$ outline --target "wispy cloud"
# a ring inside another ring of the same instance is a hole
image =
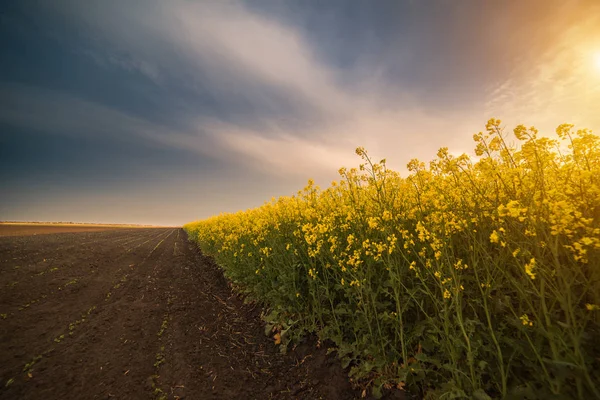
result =
[[[595,111],[600,103],[600,72],[594,65],[592,57],[600,48],[600,3],[591,6],[598,12],[590,12],[591,9],[576,7],[584,2],[566,2],[556,10],[554,23],[546,27],[538,27],[538,29],[553,29],[544,35],[553,39],[552,41],[541,41],[543,47],[531,49],[529,53],[525,52],[511,70],[505,79],[490,87],[485,112],[506,116],[511,123],[535,124],[551,134],[557,125],[566,122],[600,128],[600,114]]]
[[[211,156],[210,143],[202,143],[209,140],[209,136],[200,136],[199,132],[187,132],[177,131],[104,105],[79,98],[69,94],[54,90],[46,90],[19,84],[1,84],[0,89],[3,93],[0,103],[0,121],[17,126],[56,134],[73,136],[77,137],[89,135],[104,137],[111,137],[117,140],[134,141],[148,145],[164,145],[194,151],[205,156]]]
[[[600,103],[600,73],[589,68],[586,58],[594,47],[600,48],[600,21],[593,1],[553,1],[509,2],[502,6],[477,2],[420,2],[321,9],[309,4],[287,3],[265,9],[253,2],[129,1],[110,0],[85,2],[66,0],[52,3],[40,2],[36,8],[22,8],[36,32],[18,31],[32,42],[39,35],[50,39],[57,57],[52,74],[44,63],[32,67],[30,58],[20,57],[21,66],[38,73],[37,80],[7,66],[14,79],[0,80],[0,123],[72,138],[89,135],[192,155],[204,161],[201,171],[178,171],[177,185],[173,186],[175,172],[170,170],[161,175],[161,186],[185,192],[195,173],[198,183],[215,191],[202,196],[205,213],[218,211],[219,207],[240,208],[272,195],[293,193],[309,176],[324,184],[335,177],[339,167],[357,165],[354,148],[364,145],[374,157],[385,157],[393,168],[401,170],[411,158],[431,159],[439,147],[448,146],[453,153],[470,152],[472,136],[492,116],[504,119],[509,127],[519,123],[534,124],[551,131],[559,122],[577,122],[592,128],[600,127],[600,117],[593,106]],[[240,198],[225,200],[228,185],[235,183]],[[193,199],[203,192],[197,187],[189,193]]]
[[[237,3],[211,3],[170,2],[154,3],[152,7],[128,5],[114,21],[108,19],[110,5],[89,8],[81,5],[59,10],[89,30],[90,48],[84,51],[103,66],[138,71],[154,81],[177,80],[200,97],[208,95],[223,109],[222,115],[206,114],[192,104],[181,104],[183,125],[190,129],[182,131],[160,126],[102,105],[49,94],[31,96],[39,101],[52,102],[51,106],[35,105],[36,124],[50,127],[54,119],[55,130],[78,131],[84,122],[97,131],[125,132],[166,145],[177,146],[237,162],[246,162],[247,166],[278,175],[295,174],[332,177],[339,166],[356,163],[353,148],[363,144],[379,155],[389,157],[400,166],[414,156],[428,157],[441,145],[452,145],[453,137],[469,123],[449,124],[439,112],[433,113],[415,102],[408,92],[399,92],[392,97],[383,90],[385,84],[376,68],[370,69],[363,63],[352,69],[335,68],[319,59],[304,36],[296,29],[256,13]],[[62,113],[71,115],[71,119],[52,117]],[[432,137],[447,137],[446,144]],[[352,76],[357,84],[348,83],[347,76]],[[468,139],[470,132],[463,132]]]

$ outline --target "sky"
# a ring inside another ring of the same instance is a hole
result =
[[[456,154],[473,153],[472,135],[484,129],[487,119],[500,117],[509,132],[518,124],[538,127],[542,134],[552,135],[557,125],[568,122],[600,132],[600,0],[437,0],[349,1],[293,0],[212,1],[116,0],[57,1],[9,0],[0,4],[0,220],[97,222],[177,225],[218,214],[259,206],[273,197],[295,194],[311,178],[326,188],[342,166],[353,167],[361,163],[353,149],[363,145],[375,159],[386,158],[390,167],[403,172],[409,159],[431,160],[441,146]]]

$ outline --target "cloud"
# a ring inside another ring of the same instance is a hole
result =
[[[2,111],[2,119],[38,128],[73,134],[111,134],[194,151],[203,156],[217,157],[274,175],[334,176],[339,166],[358,163],[353,151],[358,145],[364,145],[389,158],[388,149],[411,149],[410,155],[426,155],[418,149],[433,150],[414,133],[443,126],[448,133],[447,126],[411,102],[407,93],[399,93],[394,100],[379,92],[384,83],[378,79],[378,74],[361,64],[357,71],[334,68],[318,58],[304,36],[296,29],[256,13],[237,3],[205,3],[173,2],[123,6],[119,15],[109,18],[111,5],[98,3],[93,8],[75,4],[58,11],[65,13],[73,24],[79,24],[89,31],[79,51],[104,67],[138,72],[159,85],[182,85],[199,97],[210,96],[223,111],[216,114],[207,113],[193,104],[186,104],[171,91],[170,99],[184,110],[180,127],[162,126],[136,115],[69,94],[21,87],[10,92],[13,106]],[[353,75],[360,84],[348,85],[345,75]],[[400,161],[407,162],[410,154],[400,151]]]
[[[8,144],[26,147],[45,133],[67,137],[38,144],[35,153],[43,155],[49,142],[62,153],[47,158],[55,164],[23,157],[22,166],[36,165],[27,176],[17,167],[5,191],[12,193],[10,214],[42,219],[85,219],[92,208],[98,220],[127,221],[128,214],[141,222],[159,221],[164,202],[176,196],[179,203],[160,218],[181,222],[200,216],[257,206],[272,196],[292,194],[310,177],[324,186],[337,177],[338,167],[359,164],[354,148],[364,145],[375,160],[386,158],[390,167],[401,171],[412,157],[430,161],[439,147],[448,146],[451,153],[471,152],[472,134],[482,129],[489,117],[503,118],[509,128],[521,122],[551,131],[561,122],[573,122],[592,128],[600,127],[595,105],[600,103],[600,75],[586,64],[587,54],[600,47],[599,3],[594,0],[538,0],[492,4],[473,1],[397,3],[342,6],[338,3],[279,3],[202,1],[116,0],[89,1],[63,0],[37,3],[35,7],[15,5],[19,12],[3,16],[9,23],[0,26],[0,39],[13,63],[0,64],[0,124],[16,126]],[[95,157],[97,164],[77,169],[93,151],[108,152],[118,149],[113,168],[94,176],[112,156]],[[102,149],[87,149],[71,159],[67,147],[92,146],[102,142]],[[83,134],[107,140],[77,141]],[[19,141],[19,135],[29,129],[36,132]],[[45,199],[56,201],[44,211]],[[103,183],[93,177],[110,176]]]
[[[304,31],[273,16],[259,13],[238,2],[114,2],[72,3],[53,10],[85,33],[78,49],[104,67],[139,73],[167,93],[163,103],[176,112],[179,124],[158,124],[150,119],[72,95],[55,92],[31,93],[18,106],[1,111],[2,118],[65,132],[107,132],[185,150],[277,176],[332,177],[339,166],[358,163],[352,149],[363,145],[376,156],[385,157],[399,170],[412,157],[429,160],[440,146],[449,146],[453,152],[470,151],[471,137],[492,116],[513,118],[517,123],[551,121],[558,110],[567,110],[567,117],[579,115],[589,118],[591,105],[582,101],[577,103],[580,109],[568,104],[572,95],[597,100],[597,92],[580,79],[579,66],[568,62],[574,51],[567,45],[593,29],[596,20],[588,19],[585,26],[571,29],[560,44],[549,46],[537,61],[526,57],[507,75],[487,73],[486,76],[500,76],[475,103],[459,108],[434,106],[437,91],[430,89],[431,104],[424,103],[424,97],[393,82],[389,74],[394,65],[384,65],[370,54],[345,67],[328,63]],[[401,58],[420,61],[440,38],[428,34],[418,57],[406,51],[387,57],[384,62],[400,62]],[[448,82],[448,88],[439,92],[452,103],[452,90],[457,102],[465,89],[461,83]],[[462,69],[457,65],[411,65],[430,74]],[[463,37],[471,31],[460,31],[456,21],[441,31]],[[510,38],[511,44],[524,35],[521,27]],[[549,33],[538,29],[537,34],[544,38]],[[496,31],[484,33],[491,38]],[[120,13],[113,13],[116,3]],[[443,54],[460,48],[454,46]],[[452,62],[461,58],[453,55]]]
[[[165,146],[194,151],[203,156],[211,156],[210,143],[206,143],[211,137],[201,135],[201,132],[187,132],[177,131],[104,105],[78,98],[72,95],[54,90],[42,89],[19,84],[0,84],[0,90],[4,94],[0,100],[0,121],[16,126],[62,135],[75,136],[91,135],[141,143],[148,145]]]
[[[600,71],[594,68],[592,60],[593,54],[600,49],[600,4],[589,3],[587,7],[580,7],[587,2],[566,2],[553,10],[554,23],[547,26],[539,25],[532,33],[539,36],[538,46],[525,50],[504,79],[490,86],[485,107],[486,112],[501,115],[511,124],[525,123],[543,129],[543,133],[552,135],[556,126],[566,122],[577,124],[581,127],[600,128],[600,115],[595,110],[600,102]]]
[[[161,79],[161,74],[157,66],[146,61],[134,58],[130,54],[126,55],[120,54],[115,52],[111,53],[107,51],[101,54],[98,52],[85,48],[75,50],[75,52],[90,58],[99,65],[106,68],[113,67],[117,67],[130,72],[138,72],[157,84],[163,83]]]

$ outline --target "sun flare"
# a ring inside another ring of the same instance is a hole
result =
[[[598,73],[600,73],[600,51],[598,51],[594,54],[593,59],[594,65]]]

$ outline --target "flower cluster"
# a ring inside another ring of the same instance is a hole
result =
[[[284,345],[295,332],[313,331],[337,344],[339,356],[353,365],[351,372],[357,378],[368,377],[375,385],[404,384],[432,388],[447,397],[474,396],[520,397],[520,387],[534,388],[541,398],[553,398],[577,393],[580,398],[600,398],[600,378],[595,372],[600,366],[600,313],[594,312],[600,303],[600,138],[587,130],[574,131],[572,125],[560,125],[556,140],[541,135],[534,127],[517,126],[512,139],[494,118],[474,137],[476,160],[466,155],[454,156],[444,147],[428,165],[416,159],[409,162],[407,178],[387,168],[385,160],[374,162],[362,146],[355,151],[362,160],[359,168],[341,168],[340,181],[323,190],[311,182],[294,196],[274,199],[258,208],[187,224],[184,228],[205,253],[213,255],[236,287],[269,306],[284,329],[278,340]]]

